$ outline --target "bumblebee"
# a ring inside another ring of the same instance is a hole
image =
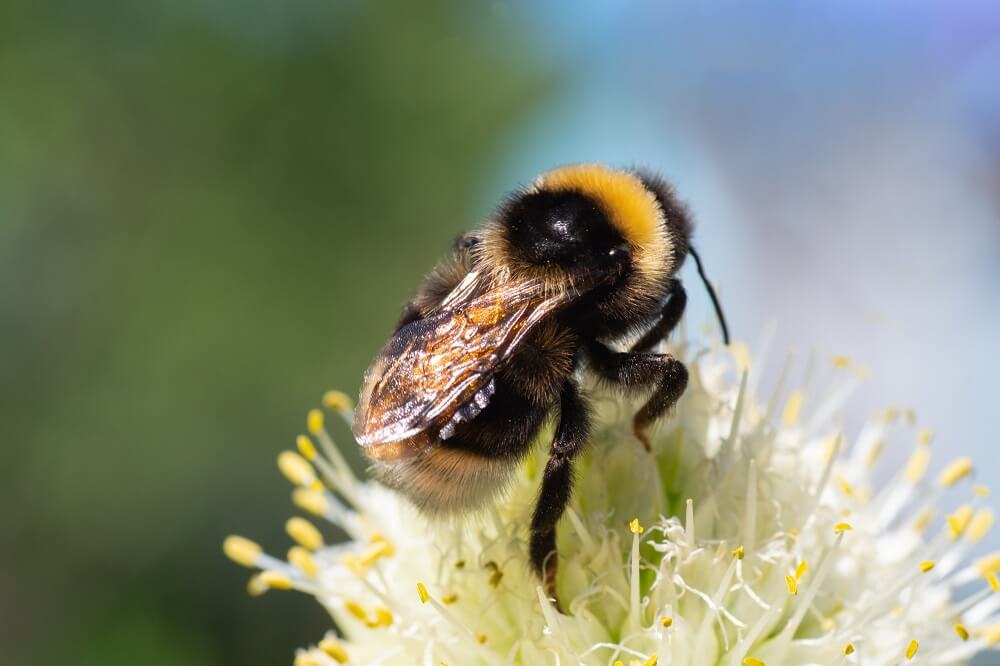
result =
[[[392,335],[366,373],[352,429],[379,480],[408,497],[419,509],[436,515],[476,510],[501,495],[550,414],[557,422],[530,527],[529,559],[550,597],[556,599],[556,526],[572,495],[574,459],[586,448],[591,427],[591,408],[579,380],[585,370],[610,387],[650,394],[633,419],[634,434],[649,451],[648,428],[677,402],[687,386],[688,371],[676,357],[655,350],[676,326],[685,309],[686,293],[676,274],[689,253],[694,259],[717,312],[726,343],[729,335],[719,305],[690,241],[692,228],[689,216],[666,182],[649,173],[581,163],[544,172],[532,185],[510,196],[481,227],[457,239],[452,254],[436,267],[403,312]],[[617,350],[625,341],[634,339],[625,352]]]

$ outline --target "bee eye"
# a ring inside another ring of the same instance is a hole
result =
[[[627,259],[630,255],[630,250],[627,243],[622,243],[611,248],[608,252],[608,258],[615,260],[622,260]]]

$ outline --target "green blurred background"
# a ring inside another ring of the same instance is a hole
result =
[[[305,597],[275,594],[261,603],[242,594],[247,573],[222,558],[220,540],[230,531],[245,533],[282,552],[289,488],[272,461],[303,427],[305,413],[330,386],[355,394],[362,371],[422,273],[479,211],[472,199],[494,154],[552,87],[558,74],[540,62],[528,36],[492,7],[462,2],[233,3],[101,2],[59,7],[47,2],[0,3],[0,323],[4,446],[0,457],[0,662],[14,664],[289,664],[294,646],[317,640],[329,626],[328,616]]]
[[[320,607],[301,595],[273,593],[258,601],[243,594],[247,573],[223,558],[220,543],[227,533],[246,534],[277,554],[287,546],[282,523],[294,511],[273,459],[303,429],[305,413],[329,387],[356,393],[362,372],[419,279],[457,234],[487,213],[503,193],[545,168],[579,159],[648,165],[669,175],[695,212],[702,255],[722,293],[736,336],[754,343],[771,320],[779,320],[772,365],[790,346],[851,355],[872,366],[873,378],[849,418],[891,405],[915,406],[943,457],[979,453],[978,481],[1000,486],[990,422],[1000,361],[996,348],[1000,293],[1000,11],[993,2],[939,3],[929,0],[798,2],[553,2],[379,1],[9,0],[0,2],[0,658],[0,665],[289,664],[295,647],[317,640],[331,624]],[[709,318],[706,298],[692,288],[690,329]],[[351,449],[345,427],[334,432]]]

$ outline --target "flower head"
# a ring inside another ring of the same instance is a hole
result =
[[[324,427],[322,411],[312,410],[297,449],[279,455],[279,468],[294,485],[293,502],[305,512],[346,532],[348,541],[330,546],[314,523],[298,516],[286,526],[293,545],[285,559],[270,556],[249,540],[230,536],[224,550],[235,562],[261,570],[250,579],[250,593],[291,587],[312,595],[330,611],[338,630],[296,655],[297,666],[341,664],[509,664],[694,665],[964,663],[977,651],[1000,640],[1000,553],[968,563],[969,550],[992,528],[993,512],[982,504],[987,491],[973,486],[966,503],[939,514],[947,489],[970,482],[972,462],[960,457],[930,476],[930,433],[916,431],[912,412],[885,409],[853,434],[840,430],[837,417],[859,373],[847,359],[836,358],[825,373],[816,372],[786,393],[790,362],[766,402],[755,398],[756,373],[742,344],[726,349],[676,351],[687,358],[692,380],[673,417],[665,419],[648,454],[626,426],[633,404],[602,400],[593,444],[579,466],[573,502],[559,528],[559,592],[565,615],[545,597],[527,562],[527,530],[546,447],[525,461],[507,498],[464,521],[429,522],[399,496],[376,483],[357,481]],[[323,404],[350,420],[350,400],[332,391]],[[893,470],[888,464],[909,447],[907,464]]]

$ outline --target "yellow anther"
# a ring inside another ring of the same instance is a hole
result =
[[[850,497],[854,495],[854,490],[847,480],[842,477],[843,476],[838,475],[837,478],[838,485],[840,486],[841,490],[846,496]]]
[[[933,433],[929,430],[923,430],[918,433],[918,442],[923,445],[929,445],[933,439]]]
[[[992,528],[995,520],[993,509],[983,508],[976,512],[966,531],[966,538],[974,543],[981,541],[989,532]]]
[[[914,452],[907,463],[904,472],[907,479],[912,483],[917,483],[923,478],[929,464],[930,456],[929,446],[921,445]]]
[[[292,586],[292,582],[289,576],[283,572],[271,570],[267,570],[259,574],[260,581],[268,587],[274,589],[290,589]]]
[[[309,577],[314,578],[318,573],[318,566],[309,551],[300,546],[294,546],[288,550],[288,561],[299,569]]]
[[[455,569],[459,570],[464,569],[464,568],[466,564],[465,560],[457,560],[454,565]]]
[[[325,407],[333,411],[336,411],[341,413],[349,411],[353,408],[353,401],[348,395],[340,391],[334,390],[330,390],[325,393],[322,398],[322,402]]]
[[[308,460],[312,460],[318,455],[315,447],[311,440],[305,435],[299,435],[296,439],[296,444],[298,449],[302,456]]]
[[[789,426],[794,426],[798,421],[802,405],[803,395],[801,391],[793,391],[789,396],[783,409],[782,418],[784,425]]]
[[[355,601],[351,600],[347,600],[344,604],[345,609],[353,616],[357,619],[363,621],[367,621],[367,613],[361,605]]]
[[[988,646],[992,646],[1000,642],[1000,623],[996,623],[976,632]]]
[[[385,607],[377,607],[374,612],[377,620],[377,626],[390,627],[393,623],[394,617],[391,611]]]
[[[732,341],[729,347],[729,350],[735,360],[737,373],[741,374],[749,368],[751,364],[751,355],[748,346],[741,341]]]
[[[1000,570],[1000,551],[996,551],[976,560],[975,565],[980,574],[984,576],[989,573],[994,573]]]
[[[973,508],[969,505],[962,505],[955,513],[948,516],[947,519],[949,530],[949,536],[952,540],[956,540],[963,534],[973,518]]]
[[[661,619],[661,624],[664,628],[668,628],[672,626],[673,622],[673,621],[672,617],[668,616],[666,616]]]
[[[982,484],[976,484],[973,488],[974,494],[978,497],[984,498],[990,496],[990,489],[986,486]]]
[[[841,534],[854,528],[851,524],[844,522],[839,522],[834,527],[834,532],[837,534]]]
[[[314,490],[302,488],[296,488],[292,494],[292,501],[298,507],[316,516],[324,516],[329,507],[329,502],[322,492]]]
[[[623,660],[617,660],[614,662],[614,666],[624,666],[624,663],[621,661]]]
[[[843,651],[844,654],[847,655],[853,654],[855,652],[855,648],[852,643],[849,643],[844,646]]]
[[[745,546],[741,545],[734,549],[731,553],[732,556],[737,559],[740,560],[744,559],[745,553],[744,547]]]
[[[476,633],[476,639],[479,644],[486,644],[486,643],[488,639],[486,635],[482,633]]]
[[[254,542],[241,536],[232,535],[227,537],[224,541],[223,546],[223,550],[226,556],[236,563],[246,567],[255,567],[258,558],[261,554],[262,550],[260,546]]]
[[[340,663],[347,663],[348,659],[348,654],[342,645],[337,641],[331,638],[325,638],[317,645],[322,651],[337,662]]]
[[[360,577],[366,576],[367,570],[358,557],[352,554],[344,554],[340,560],[342,565]]]
[[[293,517],[286,522],[286,531],[290,537],[303,547],[311,551],[314,551],[323,546],[323,539],[321,534],[317,528],[311,523],[305,519],[300,517]]]
[[[948,487],[952,486],[960,480],[970,474],[973,469],[972,459],[968,457],[963,457],[955,460],[946,467],[939,475],[939,483],[944,486]]]
[[[324,425],[324,421],[323,412],[318,409],[313,409],[308,412],[307,419],[307,429],[310,434],[316,435],[323,431]]]
[[[884,449],[884,441],[879,440],[872,445],[866,456],[866,464],[870,467],[875,465],[879,459]]]
[[[315,477],[312,482],[306,488],[315,492],[322,492],[326,489],[321,480]]]
[[[745,657],[743,660],[743,664],[746,666],[766,666],[762,660],[752,657]]]
[[[903,417],[907,424],[913,426],[916,422],[916,414],[914,408],[906,408],[903,412]]]
[[[430,600],[430,596],[425,586],[422,582],[418,582],[416,587],[421,603],[426,603]]]
[[[443,604],[448,605],[454,604],[458,599],[458,595],[454,593],[450,593],[444,596],[443,596],[441,600]]]
[[[967,641],[969,639],[970,635],[967,629],[963,625],[959,623],[954,625],[954,631],[963,641]]]
[[[247,591],[250,596],[260,596],[266,592],[270,588],[261,578],[260,574],[255,574],[248,580],[247,587]]]
[[[656,666],[658,662],[658,655],[654,655],[645,661],[643,666]]]
[[[786,575],[785,578],[786,585],[791,595],[797,595],[798,589],[798,585],[797,581],[795,577],[790,575]]]
[[[881,413],[881,418],[885,421],[891,423],[895,421],[899,418],[900,414],[899,410],[895,408],[885,408]]]
[[[312,467],[307,460],[297,453],[290,451],[283,451],[278,457],[277,461],[279,469],[286,478],[292,483],[299,486],[307,486],[314,481],[316,477]]]
[[[847,356],[840,355],[833,357],[832,362],[833,366],[837,368],[846,368],[850,366],[850,360]]]
[[[921,533],[925,530],[933,518],[934,514],[933,510],[928,508],[923,510],[914,521],[913,526],[914,531]]]
[[[919,567],[924,574],[932,570],[935,566],[935,562],[928,560],[926,560],[919,563]]]
[[[910,641],[905,653],[907,660],[913,659],[917,652],[919,647],[919,642],[915,639]]]
[[[795,572],[795,576],[796,580],[800,580],[809,567],[807,561],[803,560],[797,567]]]
[[[390,556],[394,551],[392,545],[386,541],[379,541],[368,546],[360,555],[360,560],[362,564],[369,566],[374,563],[380,558]]]
[[[1000,592],[1000,580],[994,572],[990,572],[985,575],[985,577],[992,591],[996,592]]]
[[[644,527],[640,523],[638,518],[636,517],[629,523],[629,527],[630,531],[634,534],[642,534],[644,531]]]

